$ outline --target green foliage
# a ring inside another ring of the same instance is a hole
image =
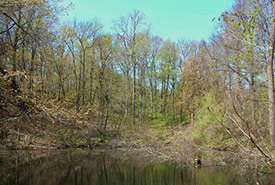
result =
[[[157,119],[155,119],[151,121],[150,124],[152,128],[159,130],[163,130],[166,125],[167,125],[167,121],[165,120]]]
[[[138,139],[139,140],[135,140],[133,143],[134,146],[141,147],[145,145],[147,143],[143,140]]]
[[[87,147],[88,143],[88,140],[87,139],[82,137],[83,138],[72,139],[69,144],[70,146],[75,147]]]
[[[200,138],[201,140],[201,144],[204,145],[214,145],[222,143],[224,140],[229,139],[224,137],[226,134],[221,126],[215,119],[219,119],[221,122],[225,121],[225,113],[223,109],[223,103],[224,99],[223,98],[219,93],[214,90],[211,91],[205,94],[201,101],[200,106],[196,112],[196,116],[195,123],[192,133],[193,137],[196,138]],[[215,117],[209,112],[208,108],[210,108]]]
[[[98,146],[102,143],[102,139],[98,137],[94,137],[96,138],[91,138],[89,141],[91,146],[94,147]]]

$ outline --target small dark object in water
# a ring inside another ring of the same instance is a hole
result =
[[[196,161],[196,165],[197,167],[201,167],[201,159],[200,158],[196,158],[195,161]]]

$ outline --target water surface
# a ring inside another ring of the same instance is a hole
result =
[[[225,167],[211,167],[202,166],[202,168],[197,168],[190,166],[186,166],[182,164],[173,164],[166,162],[150,162],[146,159],[142,160],[129,157],[122,152],[114,151],[100,151],[78,150],[69,150],[67,151],[43,152],[0,152],[0,185],[185,185],[223,185],[254,184],[258,183],[262,185],[275,184],[274,174],[267,174],[257,173],[253,171],[246,171]]]

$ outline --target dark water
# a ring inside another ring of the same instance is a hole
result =
[[[275,184],[275,175],[258,173],[251,171],[243,171],[222,167],[203,167],[199,169],[178,164],[154,162],[126,157],[122,152],[116,154],[112,151],[105,152],[81,150],[69,150],[71,151],[53,152],[0,152],[0,185],[184,185],[226,185],[230,184],[234,185],[243,184],[256,185],[256,183],[270,185]],[[115,158],[109,156],[117,156]]]

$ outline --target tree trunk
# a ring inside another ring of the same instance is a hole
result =
[[[183,120],[182,116],[183,112],[183,106],[181,102],[180,105],[180,111],[179,111],[180,113],[179,124],[183,123],[182,122],[182,118]]]
[[[93,76],[94,70],[93,65],[90,69],[90,104],[93,104],[94,103],[93,98]]]
[[[157,86],[158,86],[157,82],[158,84],[157,79],[157,73],[155,63],[153,65],[154,70],[153,68],[154,74],[154,92],[155,100],[152,101],[157,102],[159,102],[158,91]],[[155,108],[155,118],[158,119],[158,113],[159,107],[159,103],[154,106]]]
[[[73,54],[73,63],[74,69],[73,69],[75,80],[75,106],[77,111],[79,108],[79,102],[78,93],[79,95],[78,89],[79,91],[78,86],[78,81],[76,68],[75,57]]]
[[[125,102],[125,115],[124,119],[127,120],[128,116],[129,102],[130,100],[129,95],[130,94],[126,93]],[[129,70],[127,70],[126,75],[127,80],[126,85],[126,91],[124,92],[130,92],[131,83],[130,81],[130,77],[129,73],[130,74]]]
[[[140,85],[139,96],[139,113],[138,111],[139,117],[139,124],[141,124],[142,120],[142,92],[141,88],[142,88]]]
[[[102,117],[103,113],[102,115],[103,109],[102,111],[102,106],[103,102],[102,104],[103,87],[103,74],[104,76],[102,69],[100,69],[99,76],[99,91],[98,96],[99,94],[98,103],[98,113],[99,115],[98,120],[100,127],[102,123]]]
[[[271,31],[269,37],[269,41],[268,60],[267,73],[268,83],[268,87],[269,105],[269,114],[270,132],[271,142],[273,147],[275,147],[275,108],[274,89],[274,79],[273,66],[274,52],[275,34],[275,19],[274,21],[275,15],[275,1],[272,2],[273,6],[273,11],[272,16],[273,14],[272,20],[273,18]]]
[[[136,64],[134,61],[133,68],[133,125],[135,125],[135,115],[136,115],[135,111],[136,97],[135,99],[136,89]]]
[[[82,61],[83,66],[82,75],[82,82],[83,80],[82,85],[82,105],[86,104],[85,103],[85,85],[86,87],[85,83],[86,81],[85,74],[86,70],[85,67],[86,69],[85,59],[86,55],[85,57],[85,49],[83,49],[83,54],[82,58],[83,56]]]
[[[175,122],[175,97],[174,92],[175,94],[174,89],[173,87],[172,94],[172,114],[174,124]]]
[[[111,106],[108,95],[107,94],[107,98],[106,101],[108,105],[107,106],[107,111],[104,125],[104,131],[106,131],[108,122],[109,114]]]
[[[77,103],[77,109],[78,111],[81,106],[80,103],[80,99],[81,93],[80,95],[81,91],[81,86],[82,72],[82,62],[81,64],[82,60],[82,55],[80,55],[80,59],[81,57],[80,62],[79,69],[80,71],[79,72],[78,87],[78,92],[76,101]]]
[[[25,56],[26,44],[25,40],[26,34],[24,34],[24,38],[22,42],[22,50],[21,55],[22,65],[21,70],[23,70],[27,71],[26,68],[27,65],[26,64]]]
[[[160,110],[163,115],[164,113],[164,92],[165,86],[164,88],[165,83],[163,78],[162,77],[161,87],[160,102],[161,102],[160,105]]]
[[[191,113],[190,118],[191,122],[191,126],[195,125],[194,124],[194,113]]]
[[[33,48],[32,46],[31,57],[30,65],[29,74],[29,81],[30,79],[29,83],[29,87],[32,91],[33,83],[33,73],[35,69],[34,70],[35,60],[36,50],[36,46],[34,46]],[[57,69],[58,71],[58,68]]]
[[[153,98],[154,94],[153,93],[154,89],[153,88],[152,75],[150,75],[151,79],[150,77],[150,107],[151,111],[150,115],[151,113],[150,117],[153,118],[153,113],[154,109],[153,104]]]

